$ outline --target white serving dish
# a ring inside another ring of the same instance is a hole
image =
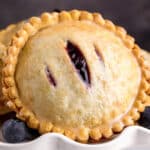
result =
[[[43,135],[36,139],[30,142],[18,144],[9,144],[1,142],[0,143],[0,150],[149,150],[150,148],[150,130],[146,129],[142,127],[136,126],[132,126],[125,129],[124,130],[121,134],[112,140],[104,143],[98,144],[83,144],[73,141],[62,135],[55,133],[50,133]]]

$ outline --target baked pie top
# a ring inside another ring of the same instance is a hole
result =
[[[5,66],[3,69],[3,93],[9,107],[17,112],[17,116],[27,122],[30,127],[38,129],[40,133],[50,132],[50,131],[62,133],[71,138],[85,143],[90,138],[98,140],[102,137],[109,138],[115,132],[120,132],[125,126],[132,125],[140,116],[139,112],[143,111],[145,106],[149,103],[150,98],[148,93],[150,89],[149,79],[149,67],[145,65],[143,57],[140,54],[140,48],[134,42],[134,40],[131,36],[127,35],[125,30],[121,27],[116,26],[111,22],[102,18],[100,14],[74,10],[69,12],[63,11],[59,13],[45,13],[38,17],[33,17],[26,23],[22,27],[13,38],[11,44],[8,49],[8,54],[5,60]]]
[[[141,78],[141,73],[136,60],[128,49],[120,42],[118,38],[108,31],[99,27],[93,23],[81,22],[77,22],[67,22],[56,25],[52,27],[49,27],[40,31],[31,37],[26,43],[20,54],[15,74],[16,84],[20,92],[19,94],[20,98],[26,107],[35,112],[35,113],[39,119],[41,118],[48,122],[49,119],[57,125],[61,124],[65,126],[74,127],[78,125],[86,125],[92,127],[101,123],[103,116],[108,115],[114,110],[118,110],[119,115],[125,112],[130,105],[131,105],[137,94]],[[41,104],[45,104],[42,109]],[[128,56],[128,64],[126,59]],[[132,80],[131,84],[128,82]],[[121,105],[121,108],[117,107]],[[114,40],[112,44],[112,39]]]

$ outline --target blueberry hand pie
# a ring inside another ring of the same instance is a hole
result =
[[[20,23],[10,25],[4,29],[0,31],[0,78],[1,80],[2,68],[3,64],[2,61],[6,53],[6,50],[11,41],[11,39],[16,32],[20,29],[23,23],[23,20],[22,22],[18,22]],[[1,99],[0,106],[0,115],[2,115],[9,112],[10,110],[11,109],[7,109],[9,108],[5,106],[3,102],[2,89],[2,84],[0,80],[0,101]]]
[[[7,106],[14,110],[19,118],[23,120],[32,128],[37,129],[41,134],[49,132],[57,132],[65,135],[75,140],[82,142],[86,142],[90,139],[98,141],[102,138],[110,138],[116,132],[120,132],[125,126],[133,125],[140,116],[140,112],[144,111],[145,106],[150,104],[150,71],[149,67],[145,62],[141,54],[141,49],[134,42],[134,38],[128,35],[123,28],[115,25],[110,20],[104,20],[100,14],[96,13],[91,13],[84,11],[72,10],[74,11],[63,11],[59,13],[44,13],[39,17],[33,17],[23,24],[21,28],[12,39],[11,43],[7,50],[7,55],[4,60],[4,66],[2,71],[3,93]]]

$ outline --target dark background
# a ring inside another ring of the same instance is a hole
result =
[[[45,11],[52,11],[52,10],[57,8],[62,10],[64,9],[68,10],[73,9],[83,9],[88,10],[94,12],[101,12],[105,18],[111,19],[114,23],[121,25],[125,27],[129,33],[135,37],[137,42],[141,47],[150,51],[150,0],[0,0],[0,28],[3,28],[9,24],[22,20],[31,16],[40,15],[40,13],[44,12]]]

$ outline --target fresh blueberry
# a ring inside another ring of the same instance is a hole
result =
[[[5,141],[11,143],[16,143],[28,141],[33,139],[37,137],[38,135],[38,133],[34,130],[31,129],[27,127],[25,123],[15,118],[16,119],[10,119],[4,122],[2,126],[2,134]]]
[[[146,128],[150,129],[150,105],[148,108],[147,106],[145,110],[142,114],[141,112],[141,116],[138,122],[139,124],[140,125]]]

